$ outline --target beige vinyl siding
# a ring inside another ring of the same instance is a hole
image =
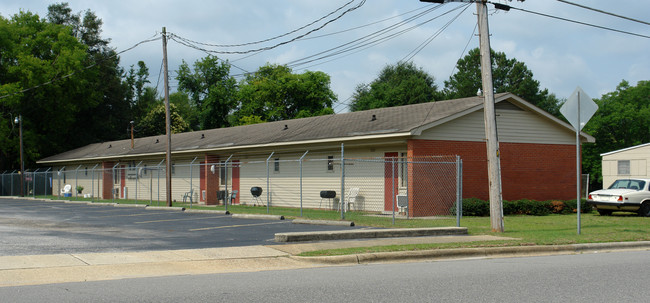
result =
[[[616,179],[625,178],[650,178],[650,145],[644,145],[637,148],[632,148],[616,152],[609,153],[603,155],[602,162],[603,186],[607,187],[613,183]],[[629,161],[629,174],[621,175],[618,174],[618,161],[622,161]]]
[[[241,160],[242,166],[240,170],[240,180],[241,202],[250,204],[253,199],[249,188],[256,186],[262,187],[263,191],[260,199],[265,205],[270,192],[271,206],[300,207],[300,162],[296,161],[301,157],[295,155],[274,155],[269,163],[269,190],[266,179],[267,173],[265,158]],[[340,152],[333,151],[329,153],[308,154],[303,160],[302,204],[303,208],[337,208],[341,197],[341,173]],[[360,189],[356,204],[353,209],[360,209],[372,211],[382,211],[384,195],[384,162],[367,160],[368,158],[383,157],[385,151],[372,151],[360,149],[358,150],[346,150],[345,159],[358,158],[364,158],[357,160],[347,160],[346,165],[345,192],[348,193],[350,189],[356,187]],[[331,190],[337,193],[336,198],[331,200],[321,199],[319,193],[324,190]],[[327,170],[328,155],[334,156],[334,166],[332,171]],[[280,158],[280,172],[274,172],[274,158]]]
[[[500,142],[521,143],[554,144],[575,144],[575,135],[563,128],[545,118],[534,113],[519,108],[505,101],[496,105],[498,137]],[[479,110],[454,120],[437,126],[425,131],[418,139],[440,140],[463,141],[484,141],[485,137],[484,120],[484,115],[483,110]]]
[[[71,191],[72,197],[82,197],[86,194],[91,194],[94,198],[99,197],[102,189],[101,174],[101,165],[97,166],[93,173],[92,169],[96,163],[92,163],[90,164],[82,164],[81,166],[77,165],[72,168],[70,166],[66,166],[63,171],[61,166],[52,168],[52,189],[53,195],[57,196],[61,194],[61,191],[68,183],[71,187]],[[76,187],[81,186],[84,188],[81,194],[77,194]],[[61,171],[60,176],[57,172]]]

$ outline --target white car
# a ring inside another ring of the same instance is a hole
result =
[[[625,211],[636,212],[643,216],[650,217],[650,179],[618,179],[609,188],[592,192],[588,196],[587,205],[593,205],[601,215],[610,215],[615,211]]]

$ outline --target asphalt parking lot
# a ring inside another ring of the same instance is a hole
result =
[[[273,241],[275,233],[344,230],[358,229],[363,227],[294,224],[289,220],[258,220],[234,218],[230,215],[186,212],[134,207],[117,207],[31,200],[0,198],[0,256],[75,253],[112,252],[187,249],[281,244]]]

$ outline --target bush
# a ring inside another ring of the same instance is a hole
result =
[[[527,215],[542,216],[551,214],[551,203],[546,201],[538,201],[526,199],[520,199],[522,200],[507,201],[503,200],[504,215]]]
[[[572,200],[564,201],[565,204],[567,208],[567,213],[573,213],[577,212],[577,207],[576,198]],[[593,207],[591,206],[586,205],[586,201],[583,199],[581,202],[581,213],[590,213],[593,211]]]
[[[551,214],[571,214],[576,212],[576,200],[561,201],[557,200],[545,201],[540,201],[525,199],[519,199],[521,200],[503,201],[503,211],[504,215],[522,215],[543,216]],[[490,216],[490,208],[489,201],[485,201],[477,198],[468,198],[463,200],[462,211],[462,216]],[[594,210],[585,204],[585,200],[581,204],[581,212],[586,213],[592,212]],[[456,215],[456,206],[451,207],[451,214]]]
[[[490,216],[490,209],[489,202],[476,198],[469,198],[467,199],[463,199],[462,206],[462,216]],[[451,212],[456,215],[455,209],[455,205]]]

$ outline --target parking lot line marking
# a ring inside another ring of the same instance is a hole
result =
[[[211,217],[191,218],[174,219],[170,219],[154,220],[149,221],[133,222],[136,224],[142,224],[153,223],[164,222],[181,221],[194,220],[211,219],[215,219],[222,218],[217,216],[213,216]]]
[[[145,213],[132,214],[116,215],[112,215],[96,216],[96,218],[109,217],[129,217],[144,216],[148,216],[164,214],[173,214],[175,213],[167,212],[150,212],[152,211]]]
[[[210,227],[191,229],[188,231],[199,231],[208,230],[219,229],[237,227],[259,226],[261,225],[280,224],[285,222],[267,222],[265,223],[260,223],[246,224],[232,225],[226,226]]]

